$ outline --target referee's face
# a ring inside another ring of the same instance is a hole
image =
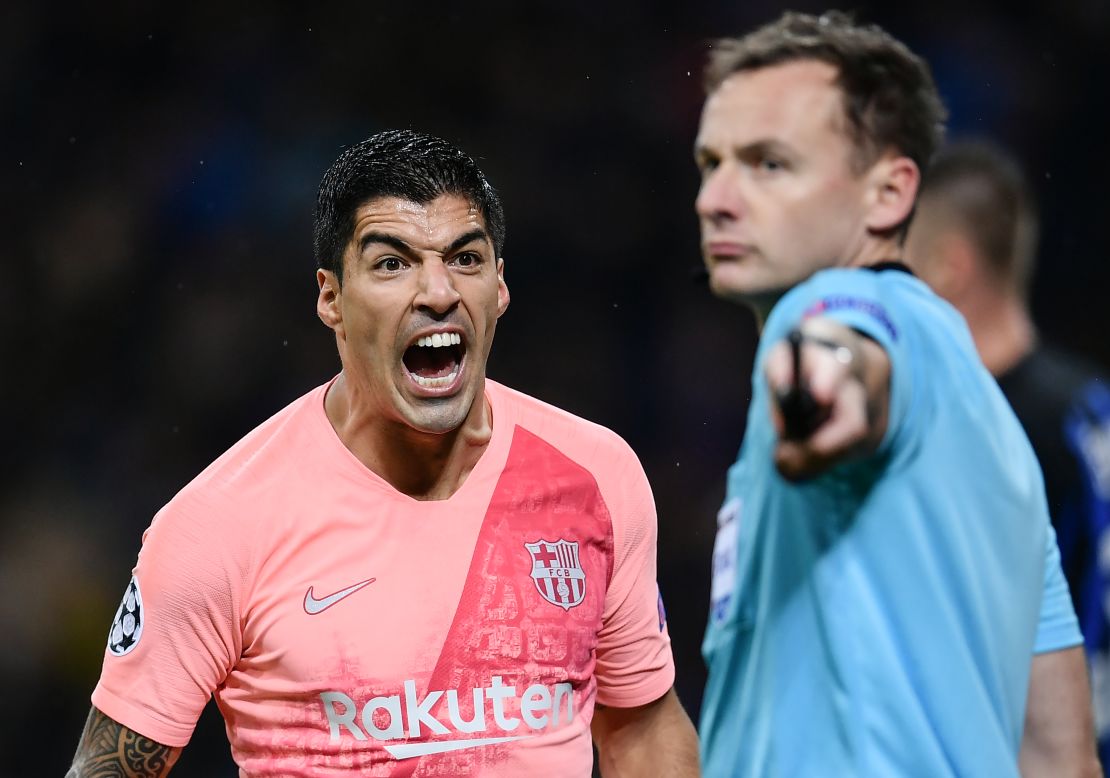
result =
[[[836,70],[826,63],[806,60],[733,73],[709,96],[704,107],[694,154],[701,173],[701,184],[696,204],[701,230],[703,255],[714,293],[724,298],[745,302],[765,312],[786,291],[822,268],[850,264],[866,243],[869,198],[872,194],[868,176],[852,171],[853,144],[848,136],[841,89],[835,84]]]
[[[320,294],[317,313],[335,332],[354,407],[366,424],[400,425],[421,432],[439,434],[460,428],[475,407],[481,411],[486,363],[497,321],[510,302],[503,278],[501,260],[497,258],[480,211],[460,195],[442,195],[424,205],[395,197],[380,197],[361,206],[355,213],[355,228],[344,259],[343,285],[327,271],[319,271]]]

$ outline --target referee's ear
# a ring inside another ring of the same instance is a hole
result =
[[[319,294],[317,302],[317,314],[321,321],[342,338],[343,321],[341,305],[341,298],[342,292],[335,274],[328,270],[318,269],[316,275],[319,288]]]
[[[921,173],[916,163],[910,157],[888,153],[878,159],[867,174],[866,205],[867,211],[866,226],[873,233],[887,233],[902,225],[912,212],[921,178]]]

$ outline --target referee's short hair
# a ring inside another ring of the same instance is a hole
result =
[[[859,25],[849,16],[836,10],[817,16],[788,11],[777,20],[741,37],[720,39],[712,44],[703,82],[708,93],[714,92],[729,75],[795,61],[816,60],[832,65],[838,72],[836,83],[843,93],[849,135],[855,147],[853,166],[861,173],[891,147],[914,161],[922,172],[943,138],[946,112],[926,62],[877,25]]]

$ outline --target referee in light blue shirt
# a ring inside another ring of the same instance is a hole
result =
[[[890,270],[825,270],[784,297],[766,323],[757,365],[793,325],[820,314],[866,335],[882,346],[891,359],[890,411],[885,436],[875,453],[796,486],[781,477],[772,458],[778,435],[772,425],[767,385],[757,371],[747,431],[739,460],[730,470],[714,558],[712,607],[704,651],[710,670],[701,719],[705,775],[1016,776],[1031,655],[1082,643],[1060,566],[1039,470],[1029,444],[997,386],[981,365],[959,315],[908,273]]]
[[[709,671],[700,727],[704,773],[710,777],[971,776],[1022,777],[1099,775],[1082,642],[1061,571],[1038,466],[1022,429],[978,357],[962,319],[898,262],[921,176],[942,135],[944,111],[925,63],[885,32],[833,12],[817,17],[791,13],[747,36],[715,42],[706,75],[708,93],[694,150],[702,178],[696,205],[711,290],[719,297],[752,307],[762,327],[746,435],[737,463],[731,468],[714,551],[710,620],[703,648]]]

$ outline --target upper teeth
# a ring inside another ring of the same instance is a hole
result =
[[[461,336],[456,333],[438,333],[420,338],[415,345],[421,347],[431,347],[435,348],[461,344]]]

